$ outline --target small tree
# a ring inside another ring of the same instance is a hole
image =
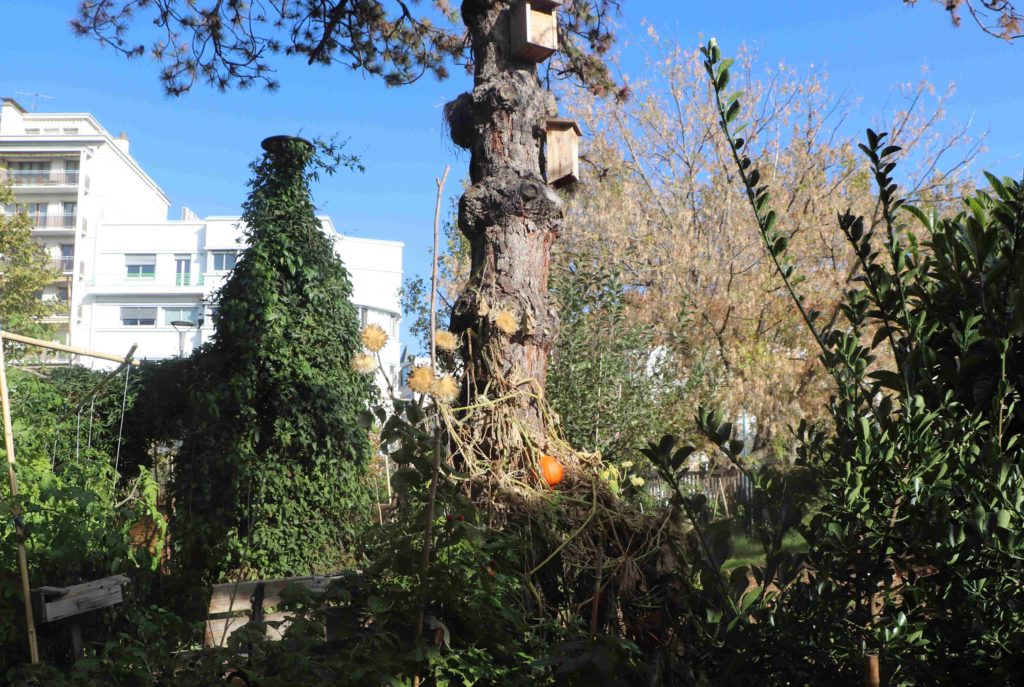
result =
[[[673,379],[666,384],[660,374],[668,348],[657,346],[653,327],[633,316],[628,307],[629,296],[614,268],[603,267],[600,262],[577,256],[568,266],[556,272],[553,284],[562,324],[550,364],[548,391],[553,407],[559,415],[566,438],[577,450],[600,451],[606,460],[619,460],[630,454],[649,437],[662,433],[668,428],[667,407],[674,392],[683,390],[683,383],[674,389]]]
[[[267,577],[322,571],[337,563],[370,511],[366,474],[370,452],[368,436],[356,418],[370,400],[370,382],[349,367],[353,354],[360,349],[358,318],[350,299],[352,290],[348,275],[316,218],[309,185],[313,148],[303,140],[277,136],[264,142],[267,153],[253,168],[252,189],[242,216],[249,245],[221,291],[216,336],[191,361],[190,407],[196,415],[177,455],[173,480],[175,563],[181,570],[200,570],[214,578],[228,573]]]
[[[56,303],[43,301],[39,293],[59,276],[44,250],[32,237],[33,222],[26,213],[16,213],[12,215],[0,215],[0,325],[5,329],[35,336],[45,336],[51,334],[53,328],[41,323],[40,319],[54,313]],[[9,186],[0,184],[0,206],[13,202],[13,195]]]

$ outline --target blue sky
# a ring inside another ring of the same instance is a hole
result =
[[[131,140],[132,154],[172,199],[172,218],[186,205],[201,215],[237,213],[246,194],[247,164],[259,154],[259,141],[270,134],[340,135],[367,165],[365,174],[342,173],[324,180],[316,190],[316,201],[344,234],[405,241],[405,274],[429,273],[429,244],[436,178],[451,163],[450,195],[457,195],[469,160],[447,140],[440,125],[442,105],[472,84],[458,69],[447,82],[425,80],[408,87],[388,89],[378,81],[340,67],[306,66],[302,60],[283,59],[277,63],[281,89],[273,94],[258,90],[219,92],[203,87],[175,100],[162,94],[155,63],[145,58],[128,61],[97,43],[73,37],[68,25],[77,4],[74,0],[0,0],[0,22],[5,37],[0,43],[0,96],[13,96],[31,109],[33,98],[17,92],[42,93],[54,99],[37,99],[39,111],[91,112],[111,133],[126,132]],[[813,65],[827,69],[831,89],[859,99],[850,125],[862,130],[876,114],[895,105],[895,84],[919,80],[923,66],[941,91],[950,80],[958,85],[948,109],[950,123],[972,121],[974,133],[988,132],[984,165],[999,173],[1019,176],[1024,168],[1024,42],[1013,46],[986,35],[968,22],[956,30],[938,4],[923,0],[912,10],[897,0],[740,0],[713,2],[702,0],[624,0],[624,14],[619,18],[624,72],[642,78],[642,56],[636,46],[645,21],[685,47],[696,47],[702,38],[716,36],[726,55],[742,42],[756,47],[766,67],[782,59],[798,68]]]

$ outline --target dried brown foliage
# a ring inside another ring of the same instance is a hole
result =
[[[588,254],[621,267],[633,290],[635,316],[657,325],[664,345],[673,349],[677,379],[689,383],[693,397],[718,405],[736,417],[744,413],[757,419],[756,448],[786,446],[790,420],[821,415],[831,385],[817,359],[815,346],[773,272],[731,168],[727,144],[720,134],[698,54],[683,50],[650,31],[648,79],[628,84],[635,96],[628,103],[613,103],[578,94],[568,97],[570,110],[585,125],[585,180],[572,199],[565,235],[557,246],[565,255]],[[741,51],[732,72],[751,114],[750,126],[741,134],[751,141],[763,179],[771,186],[780,226],[790,227],[789,241],[800,272],[809,276],[800,288],[810,306],[831,317],[852,275],[851,255],[835,221],[836,213],[847,209],[879,222],[867,168],[846,129],[853,102],[828,92],[826,77],[821,71],[800,72],[787,65],[762,66],[749,51]],[[879,126],[908,150],[901,161],[903,193],[915,202],[945,206],[968,184],[967,167],[980,149],[963,128],[943,126],[943,105],[953,90],[939,95],[925,79],[900,86],[901,107]]]

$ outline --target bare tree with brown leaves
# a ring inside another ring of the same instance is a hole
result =
[[[787,426],[793,419],[821,414],[830,390],[814,347],[775,278],[733,177],[698,56],[650,33],[648,80],[628,84],[635,95],[628,103],[610,103],[582,95],[566,98],[575,117],[590,124],[584,155],[589,176],[571,200],[565,235],[558,245],[559,256],[586,253],[618,266],[634,291],[633,315],[658,327],[663,345],[674,350],[676,380],[703,380],[684,403],[700,398],[756,422],[755,448],[783,449],[788,442]],[[761,173],[776,191],[774,208],[790,231],[788,239],[807,281],[800,286],[809,304],[831,318],[852,276],[851,257],[835,222],[836,214],[848,209],[879,221],[868,173],[846,128],[853,103],[829,93],[824,73],[801,72],[782,63],[765,69],[749,51],[740,51],[730,89],[743,92],[751,112],[751,122],[742,134],[758,152]],[[952,92],[937,93],[927,81],[899,86],[902,103],[883,125],[906,150],[901,165],[905,195],[917,202],[944,207],[954,200],[968,183],[967,168],[980,149],[965,128],[944,126],[944,104]],[[680,417],[692,418],[692,408],[679,408]]]

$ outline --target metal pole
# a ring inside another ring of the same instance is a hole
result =
[[[17,544],[17,557],[21,580],[26,618],[26,624],[31,663],[36,664],[39,659],[27,563],[27,557],[25,545],[25,528],[20,516],[20,508],[14,503],[11,510],[15,521]],[[18,487],[15,469],[15,458],[13,432],[3,342],[5,334],[0,327],[0,405],[2,409],[5,449],[12,502],[17,501]]]

